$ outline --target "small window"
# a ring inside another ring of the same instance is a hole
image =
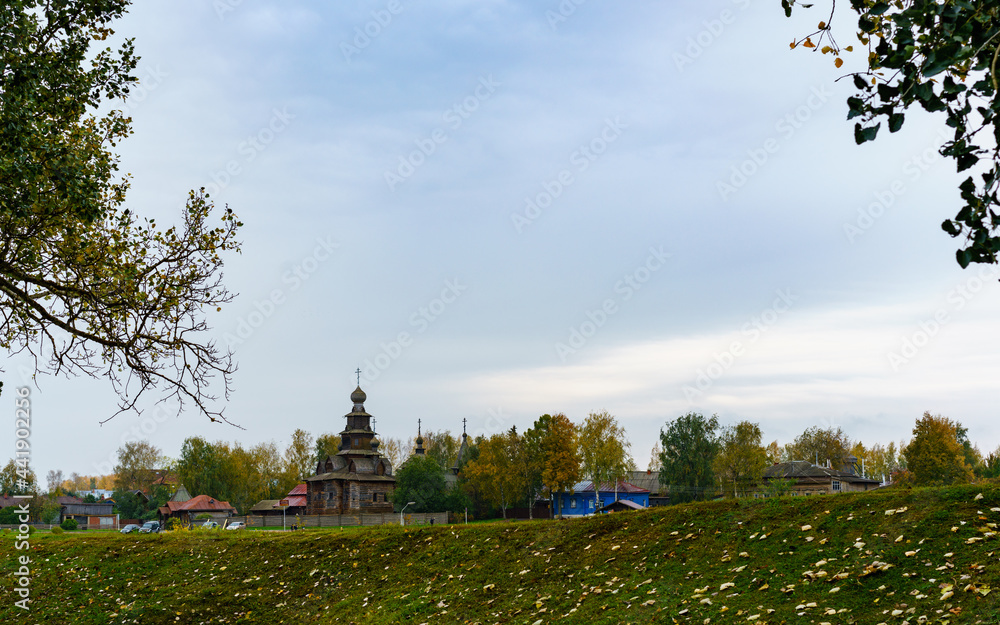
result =
[[[571,499],[570,502],[570,508],[572,509],[576,509],[577,505],[577,500],[575,499]]]
[[[832,480],[831,487],[832,491],[836,492],[840,492],[841,490],[841,482],[838,480]]]
[[[379,501],[378,494],[379,493],[373,493],[372,496],[372,502],[376,503]]]

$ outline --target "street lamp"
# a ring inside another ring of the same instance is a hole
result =
[[[412,501],[406,504],[400,512],[400,525],[403,526],[404,524],[403,511],[410,505],[412,505],[416,503]]]

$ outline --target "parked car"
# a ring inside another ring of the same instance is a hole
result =
[[[158,533],[160,530],[160,526],[159,522],[155,521],[151,521],[144,523],[142,527],[137,530],[141,533]]]
[[[121,528],[120,532],[124,534],[132,533],[140,530],[140,526],[135,524],[128,524],[122,528]]]
[[[229,524],[225,529],[228,530],[240,530],[246,528],[246,523],[237,521]]]
[[[217,529],[221,527],[217,522],[212,520],[208,520],[203,523],[201,527],[205,529]]]

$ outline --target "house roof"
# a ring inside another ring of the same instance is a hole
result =
[[[184,502],[188,501],[192,498],[190,494],[184,486],[180,485],[176,492],[171,496],[170,501],[175,502]]]
[[[652,493],[657,493],[661,491],[663,487],[659,482],[659,471],[648,471],[633,471],[629,473],[628,481],[635,486],[648,490]]]
[[[648,489],[641,488],[629,482],[620,479],[617,484],[617,492],[622,493],[629,493],[633,494],[650,493]],[[589,481],[580,482],[574,486],[574,492],[594,492],[593,482]],[[600,492],[605,493],[612,493],[616,491],[615,485],[611,483],[605,483],[600,485]]]
[[[280,500],[261,500],[250,509],[250,512],[261,512],[272,511],[276,507],[277,507]]]
[[[825,481],[834,479],[854,483],[880,483],[880,481],[858,476],[852,473],[815,465],[807,461],[794,461],[775,464],[765,470],[762,476],[766,479],[793,479],[805,482]]]
[[[223,511],[227,511],[231,510],[235,512],[235,508],[227,502],[218,500],[205,495],[199,495],[187,501],[181,502],[169,501],[163,506],[158,509],[161,514],[171,514],[177,512]]]
[[[29,499],[16,498],[5,494],[0,499],[0,509],[12,506],[19,506],[30,501]]]
[[[199,511],[206,510],[219,511],[234,510],[236,509],[227,502],[218,500],[206,495],[199,495],[181,504],[180,510],[187,511]]]
[[[602,507],[601,510],[612,510],[616,508],[627,508],[635,510],[643,510],[647,508],[630,500],[617,500]]]
[[[68,505],[76,505],[83,504],[83,501],[75,496],[64,495],[56,497],[56,502],[63,506]]]
[[[302,483],[295,486],[288,494],[289,497],[299,495],[307,495],[307,483]]]

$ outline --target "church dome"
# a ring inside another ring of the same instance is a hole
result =
[[[351,395],[351,401],[356,404],[364,403],[366,399],[366,395],[359,385]]]

